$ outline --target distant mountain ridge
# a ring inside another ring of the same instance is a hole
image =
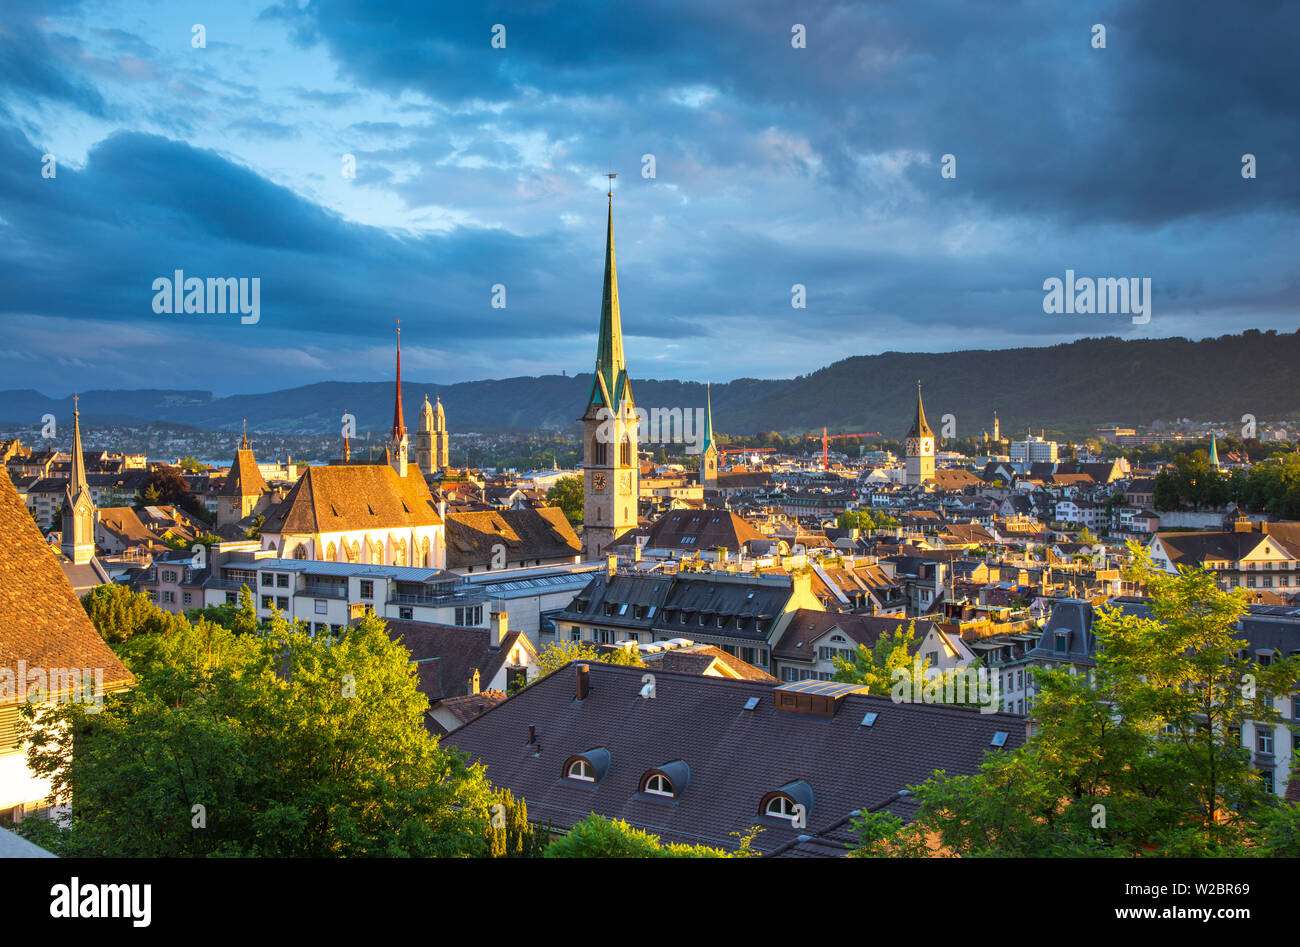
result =
[[[711,387],[715,430],[730,434],[751,434],[760,430],[882,432],[888,438],[902,438],[915,408],[916,380],[921,380],[928,419],[938,433],[946,413],[954,416],[956,437],[971,437],[990,427],[996,409],[1004,435],[1043,428],[1079,435],[1107,422],[1129,425],[1179,418],[1230,420],[1249,413],[1262,420],[1300,415],[1300,334],[1249,331],[1207,340],[1090,338],[1048,347],[937,353],[887,353],[843,359],[811,374],[789,379],[739,379]],[[278,433],[331,433],[339,430],[344,409],[356,417],[358,430],[386,431],[392,416],[392,379],[370,382],[324,382],[281,391],[220,397],[203,390],[93,390],[80,393],[83,419],[87,424],[168,422],[212,430],[238,430],[246,418],[250,430]],[[474,381],[445,385],[403,380],[405,416],[413,434],[424,397],[441,397],[452,432],[571,427],[582,412],[591,385],[591,373]],[[634,396],[640,408],[691,408],[705,405],[705,387],[702,383],[637,378],[635,359],[629,360]],[[0,422],[37,425],[47,412],[61,419],[71,417],[72,398],[54,399],[29,389],[0,391]]]

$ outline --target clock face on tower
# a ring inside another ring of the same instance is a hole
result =
[[[593,475],[593,487],[598,490],[604,489],[606,484],[606,477],[604,474],[598,473]]]

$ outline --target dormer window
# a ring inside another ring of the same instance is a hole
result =
[[[643,789],[645,793],[652,795],[667,797],[672,797],[674,794],[672,783],[666,777],[661,774],[656,773],[649,776]]]
[[[764,814],[771,817],[784,819],[793,822],[798,814],[797,804],[784,795],[779,795],[772,798],[765,809]]]
[[[595,771],[589,762],[584,759],[579,759],[570,764],[566,777],[570,779],[575,780],[594,783],[596,780]]]
[[[778,789],[765,795],[760,802],[759,810],[762,815],[791,822],[796,828],[806,826],[813,807],[813,794],[811,786],[802,780],[797,780],[786,784]]]
[[[610,761],[610,752],[601,746],[570,757],[566,760],[562,771],[565,779],[586,783],[598,783],[609,769]]]

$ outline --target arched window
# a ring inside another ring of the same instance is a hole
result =
[[[620,464],[623,466],[630,466],[632,462],[632,448],[631,441],[626,438],[622,440],[620,447]]]
[[[608,466],[608,445],[600,441],[598,437],[593,439],[591,446],[592,466]]]
[[[813,809],[814,795],[811,786],[803,780],[794,780],[767,794],[760,800],[759,811],[762,815],[791,822],[797,829],[806,826]]]
[[[570,764],[566,776],[570,779],[587,782],[596,782],[595,771],[591,764],[584,759],[579,759]]]
[[[656,773],[650,775],[646,781],[643,791],[648,794],[653,795],[671,797],[674,795],[673,786],[666,776]]]
[[[308,550],[305,543],[300,543],[293,549],[292,558],[299,560],[306,560],[308,557]]]
[[[422,541],[421,546],[421,565],[426,568],[432,568],[433,564],[431,555],[430,542],[426,536]]]
[[[786,819],[793,822],[798,812],[796,803],[784,795],[778,795],[770,799],[765,810],[764,814],[772,817]]]
[[[565,778],[576,781],[590,783],[597,783],[603,778],[610,766],[611,756],[607,748],[597,747],[570,757],[565,761],[562,771]]]
[[[325,557],[326,561],[337,561],[337,552],[335,544],[332,541],[327,548]]]

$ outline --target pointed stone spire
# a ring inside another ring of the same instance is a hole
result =
[[[615,175],[611,175],[611,188],[608,197],[607,239],[601,313],[593,387],[589,403],[604,405],[617,410],[631,394],[626,372],[621,326],[612,220],[612,180]]]
[[[1212,440],[1209,458],[1209,463],[1212,469],[1216,470],[1220,469],[1220,463],[1217,452],[1217,436],[1212,432]]]
[[[79,424],[79,397],[74,394],[74,427],[69,489],[72,495],[76,496],[86,487],[87,483],[82,442]]]
[[[94,558],[94,535],[95,507],[87,481],[79,422],[79,398],[74,394],[74,429],[69,481],[65,491],[65,508],[61,522],[62,536],[61,550],[75,564],[86,564]]]
[[[250,448],[247,436],[247,431],[246,418],[242,420],[242,436],[240,450],[249,450]]]
[[[917,404],[913,424],[906,436],[910,438],[933,437],[933,434],[927,423],[925,415],[921,393],[921,383],[918,378],[917,385]]]

